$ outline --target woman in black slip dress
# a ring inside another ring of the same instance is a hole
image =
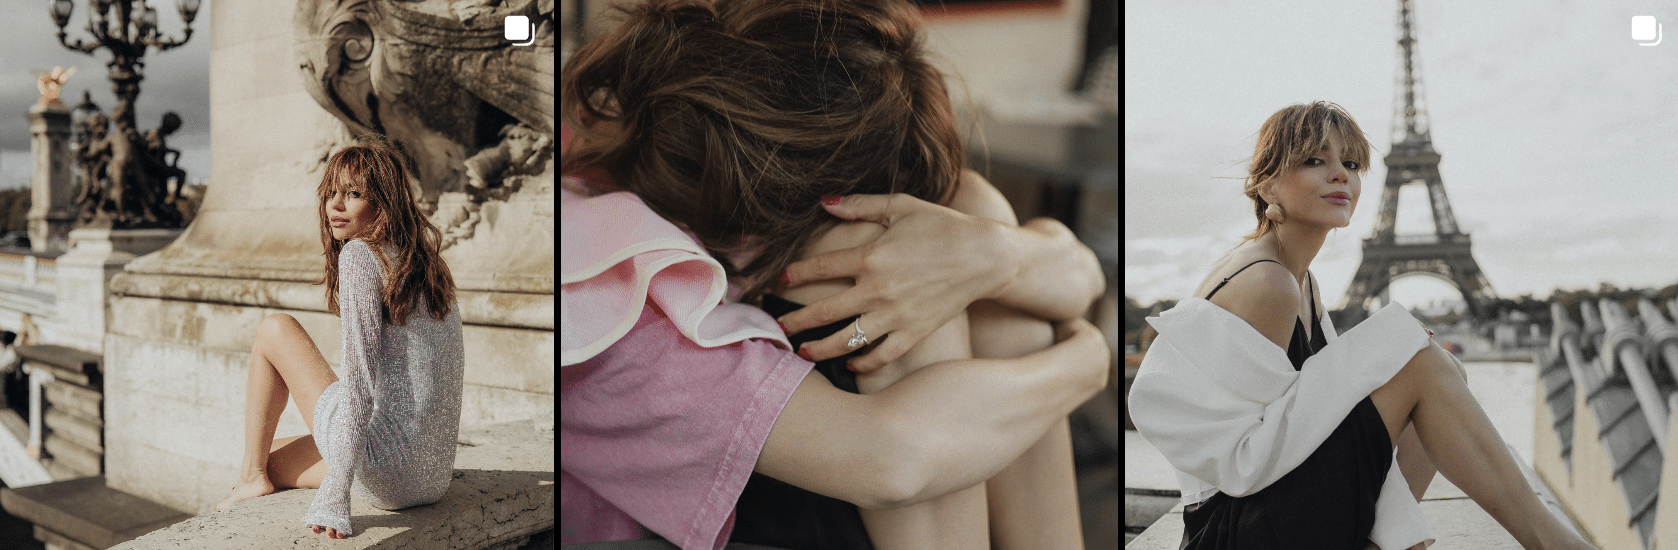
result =
[[[1375,521],[1376,503],[1392,462],[1392,445],[1385,424],[1370,397],[1358,402],[1334,431],[1305,461],[1262,491],[1238,498],[1220,492],[1200,503],[1185,505],[1183,518],[1185,524],[1182,548],[1197,550],[1343,549],[1358,550],[1365,548]],[[1308,358],[1327,345],[1313,299],[1309,339],[1303,322],[1297,320],[1286,353],[1297,371]],[[1257,260],[1225,278],[1206,296],[1208,300],[1233,277],[1256,263],[1275,260]],[[1310,282],[1314,293],[1314,277]]]

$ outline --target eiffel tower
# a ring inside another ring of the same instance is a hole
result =
[[[1348,326],[1368,316],[1366,303],[1378,295],[1385,299],[1393,279],[1412,274],[1434,275],[1451,283],[1463,294],[1472,318],[1485,319],[1487,302],[1495,296],[1489,282],[1471,254],[1471,237],[1459,229],[1448,202],[1438,168],[1440,155],[1433,149],[1425,111],[1419,106],[1421,88],[1414,62],[1416,53],[1410,0],[1400,0],[1400,40],[1402,90],[1395,116],[1392,148],[1384,160],[1388,169],[1381,199],[1381,208],[1374,234],[1363,241],[1363,256],[1339,316],[1347,319]],[[1425,185],[1432,209],[1434,233],[1419,235],[1395,235],[1394,228],[1400,188],[1413,184]]]

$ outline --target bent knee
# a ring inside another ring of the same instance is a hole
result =
[[[296,327],[301,325],[292,315],[285,313],[274,313],[265,317],[258,328],[259,333],[273,333],[289,327]]]
[[[1430,340],[1427,346],[1418,351],[1410,360],[1401,371],[1401,375],[1408,374],[1423,381],[1432,382],[1449,382],[1466,383],[1466,374],[1453,355],[1446,351],[1435,342]]]
[[[989,300],[974,301],[967,309],[972,345],[973,356],[977,358],[1015,358],[1050,347],[1055,343],[1053,327],[1050,323],[1017,309]]]
[[[291,315],[284,313],[276,313],[266,316],[260,324],[254,338],[253,348],[258,351],[265,351],[265,342],[278,342],[283,340],[287,333],[305,332],[299,322]]]

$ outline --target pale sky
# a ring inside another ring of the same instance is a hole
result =
[[[1473,254],[1499,296],[1547,296],[1553,288],[1596,288],[1603,281],[1625,288],[1678,283],[1678,36],[1664,38],[1665,24],[1678,33],[1678,2],[1565,0],[1536,2],[1505,0],[1465,2],[1418,0],[1414,5],[1423,95],[1444,185],[1458,224],[1474,238]],[[1361,257],[1361,240],[1372,234],[1387,170],[1379,159],[1389,151],[1398,75],[1398,1],[1361,2],[1152,1],[1125,2],[1125,294],[1144,304],[1163,298],[1182,299],[1207,275],[1211,264],[1257,225],[1250,202],[1240,191],[1257,132],[1266,117],[1290,104],[1324,100],[1337,102],[1353,115],[1374,147],[1372,168],[1362,176],[1364,195],[1349,227],[1333,232],[1311,266],[1327,307],[1339,308]],[[1401,194],[1397,229],[1401,235],[1432,229],[1423,187],[1410,186]],[[1450,287],[1429,276],[1401,278],[1391,297],[1415,308],[1446,296]],[[1659,46],[1639,46],[1631,37],[1631,18],[1642,14],[1656,16],[1664,34]]]
[[[92,100],[108,115],[115,103],[106,63],[111,59],[110,53],[103,49],[89,56],[68,50],[58,43],[57,28],[49,12],[49,3],[43,0],[0,0],[0,73],[0,189],[27,186],[32,168],[27,110],[39,97],[33,70],[51,70],[55,65],[79,68],[62,90],[61,99],[72,107],[80,102],[84,88],[92,93]],[[209,112],[209,55],[211,3],[205,0],[201,5],[193,25],[194,32],[187,44],[160,54],[155,48],[148,48],[135,114],[142,132],[157,127],[165,111],[176,111],[183,120],[182,128],[169,138],[170,147],[183,151],[179,162],[192,181],[207,179],[210,167]],[[148,4],[158,11],[158,26],[167,37],[180,38],[182,23],[175,0],[154,0]],[[89,1],[78,0],[66,29],[69,42],[94,40],[87,30]]]

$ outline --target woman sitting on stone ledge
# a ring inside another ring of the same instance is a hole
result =
[[[342,383],[303,328],[290,314],[270,314],[258,328],[250,360],[245,423],[245,445],[240,481],[216,510],[283,488],[320,488],[302,521],[315,532],[339,539],[354,533],[350,520],[350,493],[380,509],[391,510],[438,502],[452,479],[464,364],[461,325],[451,272],[439,253],[440,233],[420,211],[410,189],[405,156],[374,137],[331,156],[318,189],[321,237],[326,259],[324,280],[328,310],[342,318]],[[275,440],[273,436],[289,393],[312,434]]]
[[[1583,549],[1592,547],[1562,526],[1540,503],[1490,421],[1469,392],[1460,362],[1429,339],[1430,334],[1398,303],[1391,303],[1342,335],[1335,331],[1308,268],[1332,229],[1350,224],[1371,150],[1356,122],[1336,104],[1319,102],[1282,108],[1262,125],[1244,192],[1254,203],[1257,229],[1213,269],[1193,296],[1149,321],[1159,332],[1142,363],[1128,399],[1136,429],[1176,468],[1183,498],[1183,548],[1194,550],[1424,548],[1434,537],[1418,503],[1438,469],[1529,549]]]

